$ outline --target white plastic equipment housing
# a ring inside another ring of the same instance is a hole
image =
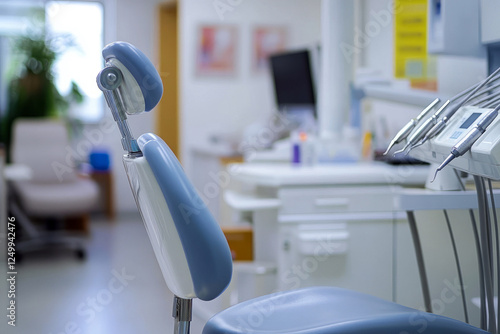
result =
[[[486,113],[492,110],[488,108],[480,108],[472,106],[467,106],[459,109],[448,123],[446,127],[439,135],[427,142],[411,151],[409,155],[423,161],[440,164],[449,156],[453,146],[459,142],[472,128],[474,128]],[[488,127],[484,133],[472,146],[470,150],[461,156],[456,158],[450,162],[448,168],[453,168],[476,175],[482,176],[496,180],[500,180],[500,117],[497,117]],[[473,113],[480,113],[481,115],[465,129],[460,127]]]
[[[180,298],[189,299],[196,297],[191,276],[185,254],[173,220],[161,190],[149,165],[144,157],[131,157],[124,155],[123,160],[132,191],[143,220],[155,254],[165,280],[170,291]]]

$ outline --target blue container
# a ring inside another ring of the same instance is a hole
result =
[[[110,166],[110,157],[108,152],[107,151],[99,150],[100,151],[95,150],[97,151],[92,151],[89,156],[89,162],[93,169],[99,171],[105,171],[109,170]]]

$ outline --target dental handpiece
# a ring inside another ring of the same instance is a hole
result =
[[[412,146],[411,146],[410,150],[411,150],[424,144],[426,141],[431,139],[439,134],[445,127],[447,123],[460,107],[465,103],[465,98],[464,100],[457,104],[453,104],[446,116],[442,117],[420,140],[419,142]]]
[[[425,135],[418,143],[411,147],[411,149],[413,149],[422,145],[428,140],[434,137],[442,131],[445,127],[449,119],[447,116],[445,116],[439,120]]]
[[[451,118],[465,103],[470,102],[474,100],[479,96],[483,94],[492,90],[500,87],[500,83],[490,87],[479,90],[485,84],[489,82],[485,80],[485,82],[479,84],[474,87],[475,88],[473,93],[463,99],[458,103],[453,104],[450,108],[448,113],[436,123],[418,143],[410,147],[410,151],[411,150],[424,144],[427,140],[431,139],[437,135],[445,128],[447,123]],[[500,98],[493,98],[496,96],[487,96],[475,102],[476,104],[482,103],[488,101],[487,105],[495,104],[499,102]],[[457,99],[457,97],[453,97],[455,98],[450,99],[450,102]],[[473,94],[477,94],[472,97],[469,96]],[[495,78],[494,81],[500,78],[500,77]]]
[[[447,166],[450,162],[456,158],[461,156],[471,149],[474,143],[481,137],[488,127],[498,115],[498,110],[500,109],[500,105],[493,110],[489,112],[478,122],[476,126],[467,133],[458,143],[454,145],[449,155],[441,164],[436,170],[432,182],[436,179],[437,173]]]
[[[407,142],[403,149],[395,152],[395,154],[399,153],[404,152],[408,153],[407,150],[417,144],[420,139],[424,137],[427,132],[436,124],[438,119],[442,113],[447,107],[451,103],[448,99],[441,107],[418,128],[408,137]]]
[[[417,117],[410,120],[396,135],[391,141],[388,147],[383,155],[387,154],[393,146],[401,142],[406,139],[413,129],[424,116],[436,106],[436,104],[440,102],[439,98],[434,99]]]
[[[437,112],[423,123],[420,128],[413,132],[413,135],[408,139],[406,144],[403,149],[395,152],[394,155],[402,152],[406,152],[406,154],[414,148],[424,144],[428,140],[440,133],[445,127],[449,119],[466,103],[476,99],[483,94],[491,91],[496,88],[500,87],[500,84],[484,88],[486,84],[496,82],[500,77],[500,67],[496,70],[484,80],[450,98]],[[411,132],[411,131],[416,124],[411,120],[395,137],[391,142],[388,148],[384,154],[387,154],[394,144],[398,143],[405,139]],[[438,121],[439,115],[447,108],[450,103],[453,103],[449,111],[442,119]],[[491,97],[482,98],[482,101],[491,101]],[[404,137],[399,135],[404,133]]]

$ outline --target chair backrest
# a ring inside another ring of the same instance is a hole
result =
[[[13,162],[26,165],[32,170],[32,177],[31,181],[41,183],[52,183],[70,181],[76,177],[74,161],[71,157],[67,129],[63,121],[55,119],[20,118],[15,121],[13,127],[12,150],[11,148]]]
[[[142,178],[143,184],[135,187],[138,193],[144,193],[159,186],[159,190],[148,194],[151,198],[141,209],[142,214],[152,210],[158,215],[162,212],[167,212],[154,222],[150,219],[145,219],[146,226],[153,225],[148,228],[151,241],[168,286],[180,298],[191,298],[196,297],[205,301],[214,299],[224,291],[230,282],[232,274],[232,257],[227,241],[219,225],[210,212],[185,174],[181,165],[174,154],[162,139],[150,132],[139,137],[138,143],[157,184],[152,187],[150,177]],[[151,207],[151,202],[162,195],[167,208],[158,210]],[[183,286],[187,284],[187,288],[178,292],[175,287]],[[131,179],[131,184],[136,182]]]

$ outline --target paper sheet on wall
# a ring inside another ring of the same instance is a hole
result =
[[[420,88],[437,91],[436,66],[436,57],[427,55],[427,13],[428,9],[427,0],[395,0],[394,3],[394,74],[397,79],[409,79],[413,88]]]

